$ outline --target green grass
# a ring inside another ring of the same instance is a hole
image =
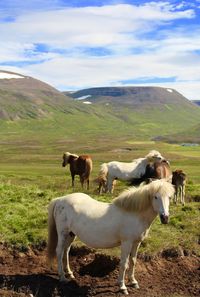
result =
[[[47,207],[51,199],[57,196],[63,195],[67,191],[55,191],[55,189],[45,189],[41,190],[37,185],[16,185],[3,181],[0,185],[0,196],[1,202],[0,215],[1,219],[0,232],[1,236],[0,237],[1,242],[6,242],[13,245],[21,247],[26,247],[29,245],[39,245],[47,240]],[[190,203],[187,203],[185,207],[180,205],[176,206],[172,204],[170,209],[171,211],[171,217],[169,225],[162,225],[157,217],[153,224],[148,237],[141,246],[140,253],[149,254],[155,254],[167,248],[178,248],[180,245],[182,249],[199,255],[199,227],[200,221],[199,210],[200,204],[194,202]],[[99,196],[96,194],[88,192],[92,196],[97,199],[106,202],[111,201],[112,197],[106,194]],[[122,184],[118,186],[117,192],[123,188]],[[77,190],[79,191],[81,187],[77,186]],[[94,188],[90,191],[94,192]],[[118,253],[115,249],[114,253]]]
[[[36,141],[33,139],[27,141],[23,138],[19,139],[11,138],[1,144],[1,148],[0,191],[0,217],[1,221],[0,230],[0,241],[23,247],[30,245],[37,245],[46,241],[47,235],[47,207],[51,199],[58,196],[72,192],[71,185],[71,179],[69,173],[69,168],[61,168],[62,152],[67,151],[79,153],[89,152],[92,156],[94,165],[91,179],[93,180],[97,177],[100,164],[111,160],[131,161],[132,159],[144,156],[152,149],[157,149],[170,161],[172,169],[181,168],[187,173],[188,180],[185,194],[189,197],[195,197],[200,195],[200,176],[199,172],[200,156],[200,147],[183,147],[179,145],[173,145],[162,143],[157,143],[150,141],[135,141],[131,137],[126,139],[118,138],[118,141],[110,139],[102,142],[97,138],[91,138],[90,143],[85,143],[82,137],[75,139],[68,146],[60,140],[50,145],[38,137]],[[200,207],[200,202],[187,202],[185,206],[171,204],[171,219],[168,225],[162,226],[158,218],[154,222],[148,237],[141,246],[140,253],[155,254],[160,252],[164,249],[171,248],[181,248],[200,255],[199,243]],[[96,191],[97,185],[91,181],[91,186],[89,191],[84,191],[94,198],[106,202],[111,201],[112,197],[108,194],[99,196]],[[122,182],[117,182],[115,193],[116,197],[127,185]],[[77,177],[75,183],[76,191],[82,191]],[[132,150],[119,150],[127,147]],[[118,253],[118,249],[110,252]]]
[[[1,201],[0,215],[2,223],[0,227],[1,241],[6,242],[13,244],[17,246],[26,246],[30,244],[36,244],[42,241],[46,238],[46,232],[47,206],[49,200],[53,197],[53,193],[50,191],[42,191],[36,186],[18,186],[4,183],[0,185],[1,193],[0,197]]]
[[[148,238],[144,242],[142,246],[140,251],[148,254],[152,254],[158,251],[162,251],[164,249],[168,249],[173,248],[177,249],[180,247],[189,253],[196,253],[199,255],[200,250],[199,247],[199,233],[200,215],[199,208],[200,204],[192,202],[185,205],[187,206],[175,205],[171,204],[170,211],[170,220],[169,224],[165,226],[162,225],[157,217],[150,231]]]
[[[184,147],[177,144],[157,143],[149,139],[154,136],[166,134],[183,130],[185,125],[192,125],[197,121],[198,115],[191,117],[179,106],[179,114],[183,114],[190,122],[185,123],[176,116],[177,110],[166,107],[164,118],[160,110],[145,110],[138,112],[126,108],[122,110],[116,108],[114,113],[111,107],[105,109],[105,106],[82,106],[77,104],[76,108],[69,107],[63,110],[55,110],[54,115],[45,119],[12,121],[0,121],[0,148],[1,152],[0,181],[0,217],[1,221],[0,232],[0,240],[12,244],[26,246],[32,244],[37,244],[46,240],[47,232],[47,207],[50,200],[55,197],[71,192],[71,179],[69,175],[69,168],[62,168],[61,165],[63,152],[68,151],[79,154],[88,153],[92,156],[94,165],[91,179],[94,180],[98,175],[99,167],[101,163],[113,160],[126,161],[145,156],[152,149],[157,149],[170,161],[172,169],[182,168],[186,173],[188,180],[186,190],[187,196],[199,197],[200,193],[200,174],[199,170],[200,158],[200,147]],[[141,252],[157,252],[168,246],[176,246],[181,245],[185,248],[190,248],[198,253],[197,235],[199,203],[190,203],[192,211],[188,209],[184,210],[179,206],[172,206],[172,216],[170,224],[166,227],[161,225],[157,219],[154,223],[149,236],[141,248]],[[86,192],[96,199],[104,201],[111,201],[112,197],[108,195],[98,196],[96,191],[97,185],[91,182],[91,188]],[[115,192],[116,197],[128,185],[118,181]],[[76,191],[82,191],[77,178],[76,179]],[[184,222],[180,221],[182,215]]]

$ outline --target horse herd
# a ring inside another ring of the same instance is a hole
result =
[[[110,248],[121,246],[121,253],[118,282],[120,291],[127,295],[128,291],[125,282],[125,273],[128,272],[128,278],[129,284],[136,288],[140,288],[134,274],[138,249],[141,243],[146,236],[154,219],[159,215],[162,224],[167,224],[169,216],[169,205],[170,197],[177,196],[180,185],[183,197],[183,189],[185,185],[185,175],[182,171],[178,170],[171,172],[169,163],[158,151],[152,151],[145,157],[134,160],[130,163],[127,163],[114,161],[102,164],[98,178],[99,182],[99,193],[103,190],[112,193],[114,188],[114,183],[116,179],[128,181],[134,184],[142,184],[137,187],[133,187],[123,192],[110,203],[102,202],[96,200],[84,193],[74,193],[61,197],[56,198],[51,201],[49,206],[48,223],[48,240],[47,253],[50,265],[55,256],[57,256],[59,280],[65,282],[75,278],[69,264],[69,251],[72,243],[76,236],[84,243],[90,247],[95,248]],[[78,156],[68,152],[63,155],[63,166],[70,165],[73,188],[75,175],[79,175],[82,186],[86,180],[89,189],[89,179],[92,168],[92,160],[90,156],[86,155]]]
[[[116,180],[128,181],[130,185],[134,186],[139,185],[143,183],[148,183],[156,179],[164,179],[170,182],[174,185],[175,191],[174,198],[174,202],[177,203],[178,201],[178,196],[180,196],[180,200],[183,205],[185,204],[185,193],[186,175],[183,171],[179,169],[171,171],[170,164],[158,151],[152,150],[143,158],[134,159],[133,161],[129,163],[125,162],[113,161],[106,163],[101,164],[99,174],[99,176],[95,179],[98,184],[98,190],[99,194],[108,192],[113,193]],[[81,184],[83,189],[84,183],[87,183],[87,189],[89,189],[90,177],[92,170],[93,165],[91,156],[87,155],[80,155],[80,156],[67,152],[63,154],[63,161],[62,166],[64,167],[69,163],[72,182],[72,186],[74,190],[74,183],[75,175],[79,175]]]

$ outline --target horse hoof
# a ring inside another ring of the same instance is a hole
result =
[[[139,289],[139,287],[138,283],[133,283],[131,286],[136,289]]]
[[[70,279],[74,280],[75,278],[76,277],[72,274],[69,275]]]
[[[124,294],[124,295],[128,295],[129,294],[127,289],[120,289],[120,292]]]

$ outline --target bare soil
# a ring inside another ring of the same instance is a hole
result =
[[[9,248],[4,245],[0,245],[0,297],[74,297],[80,296],[89,297],[102,297],[123,296],[117,285],[119,259],[102,254],[98,254],[94,251],[84,247],[80,248],[75,247],[71,249],[70,259],[70,263],[76,279],[66,284],[61,284],[58,280],[56,268],[51,272],[46,263],[46,253],[45,248],[37,249],[30,249],[24,253],[18,250]],[[159,256],[152,258],[139,257],[137,262],[136,271],[136,277],[140,285],[140,289],[134,289],[128,285],[129,296],[140,297],[155,297],[200,296],[200,259],[196,256],[187,256],[181,255],[175,251],[171,250],[163,253]]]

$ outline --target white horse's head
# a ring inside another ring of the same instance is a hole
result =
[[[161,153],[155,150],[151,150],[146,156],[145,158],[149,161],[147,162],[153,162],[165,160],[165,158],[160,154]]]
[[[113,203],[119,207],[124,209],[127,211],[137,211],[141,212],[146,211],[147,208],[152,207],[155,214],[157,214],[160,216],[161,222],[165,224],[168,223],[169,215],[169,201],[170,197],[173,197],[174,193],[174,189],[173,185],[166,181],[162,180],[155,180],[149,184],[141,186],[136,188],[134,187],[124,191],[118,197],[113,200]]]
[[[150,189],[152,194],[152,206],[155,212],[159,214],[161,222],[161,223],[166,224],[168,223],[169,219],[169,208],[170,198],[173,197],[174,193],[174,188],[172,184],[165,181],[159,180],[155,180],[157,181],[153,181],[150,185]]]

